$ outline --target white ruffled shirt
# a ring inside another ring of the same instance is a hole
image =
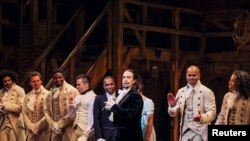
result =
[[[116,100],[116,104],[118,104],[123,97],[129,92],[131,88],[127,89],[121,89],[123,90],[119,89],[118,91],[118,95],[119,94]]]

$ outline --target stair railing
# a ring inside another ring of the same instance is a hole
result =
[[[67,66],[68,67],[70,63],[70,61],[74,59],[75,58],[77,54],[80,50],[85,48],[85,46],[83,46],[83,45],[91,34],[95,28],[100,22],[105,15],[108,11],[111,6],[112,6],[112,1],[114,0],[110,0],[106,5],[103,10],[102,10],[98,16],[87,30],[83,36],[81,38],[75,47],[68,56],[65,60],[60,67],[64,72]],[[49,88],[52,86],[52,79],[50,79],[45,87],[48,89]]]
[[[81,6],[80,8],[78,8],[72,17],[69,21],[60,31],[53,39],[49,44],[48,46],[39,57],[35,61],[31,67],[25,74],[26,75],[22,78],[25,78],[21,81],[20,85],[23,86],[28,79],[29,73],[34,70],[36,70],[43,60],[45,60],[48,55],[58,41],[67,30],[73,22],[80,11],[81,10]]]

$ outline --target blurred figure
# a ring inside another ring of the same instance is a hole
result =
[[[71,85],[66,82],[65,79],[63,72],[61,69],[54,69],[52,73],[53,85],[48,94],[45,100],[45,104],[44,111],[45,117],[49,125],[51,134],[50,137],[50,141],[72,141],[73,137],[73,127],[72,129],[73,123],[73,119],[70,118],[68,114],[68,110],[67,108],[69,103],[71,103],[71,99],[77,95],[79,95],[79,93],[77,89]]]
[[[234,71],[229,80],[228,85],[229,92],[224,95],[223,101],[220,112],[215,123],[217,125],[250,125],[250,77],[248,73],[244,71]]]
[[[49,140],[49,134],[47,133],[47,129],[48,125],[46,119],[45,119],[43,110],[44,108],[44,101],[49,91],[45,89],[42,84],[42,77],[40,73],[35,71],[30,73],[29,77],[30,81],[30,85],[32,86],[32,90],[28,93],[26,94],[23,105],[22,114],[23,112],[24,123],[27,130],[26,133],[26,141],[40,141]]]
[[[156,141],[156,136],[154,126],[154,104],[152,100],[147,97],[143,95],[143,87],[144,87],[142,82],[142,78],[141,77],[137,77],[139,78],[137,82],[138,82],[139,89],[138,90],[140,94],[142,97],[144,103],[143,106],[141,121],[141,125],[143,136],[143,140],[146,141]]]
[[[14,71],[8,70],[2,70],[0,73],[1,86],[0,95],[0,122],[1,120],[0,129],[0,140],[3,141],[25,141],[25,135],[23,119],[22,113],[21,115],[23,102],[25,96],[25,92],[23,88],[17,85],[17,75]]]
[[[111,137],[113,132],[114,132],[113,115],[113,114],[111,111],[104,109],[105,105],[105,102],[110,98],[115,100],[116,98],[116,85],[113,78],[110,76],[106,76],[103,80],[103,87],[105,91],[105,93],[96,96],[94,104],[94,129],[96,141],[111,141]]]
[[[168,93],[167,99],[169,104],[168,111],[170,116],[173,117],[177,116],[180,112],[180,141],[207,141],[208,131],[208,126],[216,117],[216,110],[215,97],[213,91],[201,84],[200,79],[200,69],[196,66],[192,65],[187,68],[186,73],[187,86],[185,86],[178,90],[176,97],[171,93]]]
[[[69,108],[71,112],[71,118],[75,119],[74,120],[73,126],[74,132],[72,141],[93,141],[94,139],[93,120],[93,106],[96,95],[92,89],[90,87],[90,82],[91,78],[86,75],[82,74],[76,77],[76,86],[80,94],[81,95],[76,96],[74,99],[73,103],[69,105]]]
[[[123,89],[119,90],[118,93],[119,94],[116,100],[109,98],[106,103],[105,108],[107,110],[109,110],[114,113],[114,124],[115,128],[111,141],[143,141],[143,139],[141,127],[141,117],[143,105],[143,101],[141,96],[138,92],[138,85],[136,85],[137,79],[138,79],[138,75],[132,69],[128,69],[124,71],[122,78],[122,83]]]

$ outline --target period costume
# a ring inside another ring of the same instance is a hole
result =
[[[114,125],[112,116],[112,112],[105,109],[105,103],[108,99],[109,98],[114,98],[115,100],[115,94],[111,95],[110,95],[107,93],[104,94],[96,96],[94,103],[93,115],[94,117],[94,131],[96,140],[101,138],[107,140],[105,141],[110,141],[111,139],[112,134],[114,130]]]
[[[73,137],[73,127],[72,129],[73,123],[73,119],[71,119],[67,113],[68,113],[68,104],[70,100],[70,97],[74,97],[79,94],[78,90],[76,88],[64,81],[62,86],[58,88],[53,86],[48,94],[46,98],[45,103],[44,111],[45,117],[50,127],[50,133],[51,133],[50,137],[50,141],[71,141]],[[52,130],[52,126],[53,126],[55,122],[59,127],[62,130],[60,134],[58,134],[53,131]]]
[[[26,129],[26,141],[45,141],[49,140],[48,124],[44,116],[44,110],[43,112],[44,106],[44,102],[47,95],[49,91],[47,90],[46,90],[42,85],[38,91],[35,91],[34,89],[28,93],[25,97],[22,111],[25,125]],[[36,135],[31,131],[29,129],[32,124],[34,124],[37,126],[38,132]]]
[[[4,101],[4,105],[5,106],[1,107],[0,116],[0,140],[3,141],[25,141],[25,130],[22,113],[21,114],[22,110],[23,101],[25,96],[25,92],[24,89],[14,83],[13,83],[10,89],[3,88],[0,91],[1,100]]]
[[[180,112],[180,141],[185,140],[183,137],[191,138],[195,136],[197,134],[201,136],[203,141],[207,141],[207,136],[208,126],[216,117],[216,110],[215,97],[213,92],[208,88],[203,85],[202,85],[200,81],[198,81],[194,87],[188,84],[188,85],[178,90],[176,97],[178,97],[179,98],[176,105],[173,107],[169,106],[168,109],[169,114],[172,118],[173,117],[177,116]],[[198,114],[199,111],[201,114],[201,121],[197,122],[193,120],[194,116]]]
[[[223,101],[220,113],[219,114],[215,123],[217,125],[250,125],[250,98],[245,99],[238,94],[238,93],[234,91],[235,92],[230,92],[226,93],[223,99]]]
[[[119,95],[116,100],[117,104],[113,105],[111,109],[111,110],[114,114],[114,122],[115,130],[113,135],[112,136],[112,141],[143,141],[142,131],[141,126],[141,115],[143,107],[143,100],[141,96],[137,91],[133,90],[123,90],[118,92],[120,94]]]
[[[148,115],[154,115],[154,104],[152,100],[150,99],[145,97],[144,101],[143,99],[144,103],[142,113],[141,122],[141,126],[143,134],[143,138],[145,138],[146,134],[147,127],[148,125]],[[154,126],[153,127],[149,141],[156,141],[156,136]]]
[[[72,141],[77,141],[78,139],[81,141],[93,140],[94,139],[93,122],[93,106],[96,95],[93,90],[88,90],[75,97],[74,102],[76,110],[75,115],[74,121],[73,125],[74,133]]]

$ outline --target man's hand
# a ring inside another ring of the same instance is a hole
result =
[[[57,134],[61,134],[61,127],[60,129],[57,123],[53,123],[52,130],[54,132]]]
[[[176,104],[178,100],[178,96],[176,99],[172,93],[168,93],[167,97],[168,103],[171,107],[174,107]]]
[[[68,109],[68,113],[67,113],[70,119],[74,119],[74,118],[76,114],[76,105],[74,104],[68,104],[67,111]]]
[[[110,98],[104,103],[106,103],[105,108],[105,109],[110,111],[114,104],[116,104],[116,102],[111,98]]]
[[[31,131],[36,135],[38,133],[38,129],[37,125],[32,123],[30,126],[31,127],[28,127],[30,131]]]
[[[200,111],[198,111],[197,115],[194,116],[193,120],[197,122],[201,122],[201,116],[202,118]]]

